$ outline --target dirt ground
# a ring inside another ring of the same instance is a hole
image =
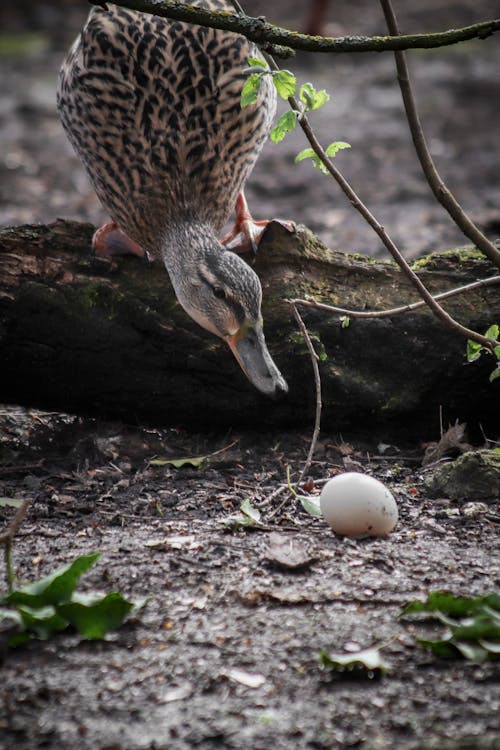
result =
[[[62,748],[111,750],[213,748],[256,749],[385,748],[455,750],[500,748],[498,666],[435,658],[416,645],[415,637],[437,631],[398,617],[403,603],[438,588],[472,596],[498,588],[498,504],[428,497],[423,486],[422,445],[392,446],[392,435],[374,435],[366,424],[354,435],[323,434],[308,477],[307,491],[318,493],[325,479],[342,470],[366,471],[384,481],[396,496],[400,517],[396,530],[385,539],[352,540],[335,536],[320,519],[307,515],[286,492],[287,465],[295,480],[307,454],[310,434],[243,433],[193,435],[176,425],[154,430],[9,407],[0,409],[0,496],[31,499],[33,505],[15,541],[15,564],[21,580],[34,580],[80,554],[101,550],[101,561],[82,579],[83,590],[118,590],[133,598],[149,597],[148,604],[123,627],[100,642],[86,642],[71,633],[2,654],[0,749]],[[105,218],[59,126],[54,107],[55,76],[63,53],[88,11],[84,2],[21,2],[0,9],[0,224],[48,221],[60,216],[97,222]],[[389,56],[300,58],[293,64],[302,80],[310,79],[333,94],[329,107],[316,116],[324,140],[348,140],[354,148],[340,155],[340,167],[409,255],[464,242],[429,196],[413,157]],[[438,165],[464,205],[490,234],[500,225],[500,154],[498,135],[500,45],[494,38],[443,51],[411,55],[422,117]],[[305,222],[335,248],[381,255],[378,243],[356,217],[336,188],[306,165],[294,166],[293,157],[303,146],[296,134],[279,147],[268,144],[252,178],[248,195],[256,216],[277,214]],[[403,28],[412,31],[451,28],[495,16],[496,2],[429,0],[401,10]],[[380,679],[331,674],[320,668],[320,651],[351,651],[380,644],[392,670]],[[378,5],[362,1],[331,3],[334,33],[384,33]],[[275,1],[271,12],[261,0],[247,3],[251,12],[296,25],[304,15],[304,3]],[[247,497],[263,513],[260,529],[229,529],[225,523]],[[200,468],[150,465],[150,459],[208,455],[220,451]],[[305,560],[297,571],[275,562],[278,546],[292,546]],[[6,38],[35,31],[26,51],[27,37],[16,37],[14,53],[5,54]]]

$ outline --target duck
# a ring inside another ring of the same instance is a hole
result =
[[[276,93],[269,76],[264,76],[256,102],[242,109],[240,99],[249,58],[262,58],[258,49],[241,35],[184,23],[108,4],[92,8],[84,27],[62,64],[58,82],[57,105],[64,131],[84,166],[97,195],[112,220],[96,231],[93,241],[95,251],[102,254],[131,252],[163,262],[179,303],[197,324],[226,341],[247,378],[261,392],[272,397],[287,392],[288,386],[268,350],[263,330],[261,282],[240,252],[256,246],[268,221],[253,221],[243,189],[272,126],[276,105]],[[232,3],[221,0],[202,0],[199,4],[210,10],[233,11]],[[236,209],[234,228],[221,239],[221,232]]]

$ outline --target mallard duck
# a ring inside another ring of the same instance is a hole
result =
[[[242,190],[268,134],[275,111],[275,92],[271,82],[265,77],[256,104],[242,109],[239,102],[248,58],[260,56],[256,47],[239,35],[173,21],[109,5],[92,9],[86,24],[64,62],[60,74],[57,101],[63,127],[87,171],[98,196],[113,220],[94,235],[97,249],[142,251],[164,261],[179,303],[197,323],[226,341],[249,380],[264,394],[286,392],[287,386],[266,347],[261,312],[262,287],[257,275],[241,257],[228,248],[238,243],[242,232],[252,246],[260,229],[252,220]],[[236,205],[235,229],[221,242],[218,238]],[[210,9],[233,10],[232,4],[223,0],[206,0],[200,4]]]

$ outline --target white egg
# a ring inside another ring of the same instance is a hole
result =
[[[382,536],[392,531],[398,521],[398,511],[396,503],[392,494],[380,481],[369,476],[355,472],[348,472],[336,476],[327,482],[323,488],[320,498],[320,506],[322,514],[326,521],[336,533],[348,536],[359,536],[363,535]]]

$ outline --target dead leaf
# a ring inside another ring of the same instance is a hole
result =
[[[317,560],[317,556],[311,553],[311,549],[310,545],[286,535],[277,533],[272,533],[269,538],[269,544],[266,550],[265,555],[266,560],[273,565],[279,568],[290,571],[298,571],[306,569]]]

